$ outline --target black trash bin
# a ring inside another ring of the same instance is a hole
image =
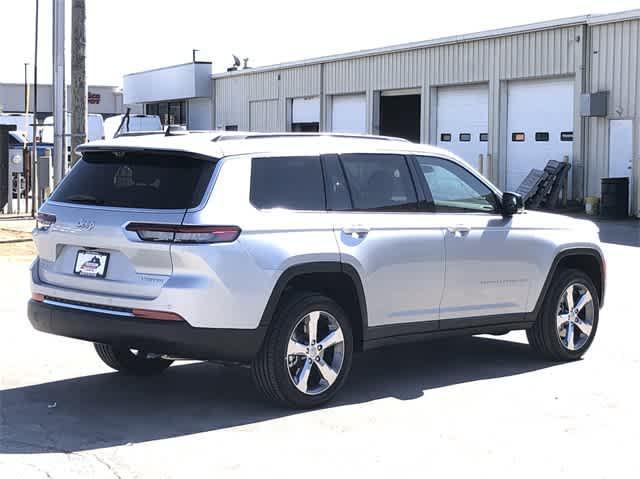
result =
[[[629,214],[629,177],[621,177],[619,178],[602,178],[601,183],[601,195],[600,212],[601,216],[611,218],[626,218]]]

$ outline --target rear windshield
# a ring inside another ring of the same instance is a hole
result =
[[[155,209],[183,209],[196,207],[201,201],[215,167],[215,160],[193,158],[187,154],[143,151],[145,152],[86,152],[78,163],[71,170],[65,179],[54,192],[51,199],[60,202],[115,207]]]

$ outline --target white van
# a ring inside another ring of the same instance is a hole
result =
[[[12,125],[16,125],[16,131],[26,137],[28,142],[31,142],[33,137],[33,114],[11,113],[0,113],[0,124]],[[42,136],[41,131],[38,136]],[[38,130],[41,130],[40,126]]]
[[[105,138],[104,121],[101,114],[88,114],[87,129],[87,142],[104,139]],[[54,126],[53,116],[49,116],[45,120],[43,125],[42,138],[43,143],[54,143]],[[71,115],[68,111],[66,114],[65,133],[68,139],[70,138],[71,130]]]
[[[128,122],[125,120],[121,133],[141,131],[163,131],[162,124],[158,115],[134,114],[130,114]],[[107,118],[104,122],[104,127],[105,135],[107,139],[113,138],[117,131],[125,115],[118,115]]]

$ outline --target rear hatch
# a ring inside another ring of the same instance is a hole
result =
[[[39,279],[48,284],[82,291],[126,297],[151,299],[158,296],[163,285],[172,275],[171,244],[159,236],[155,238],[153,232],[143,240],[138,232],[126,230],[133,224],[181,225],[187,210],[198,206],[203,200],[215,167],[215,159],[195,156],[183,153],[146,150],[125,151],[87,151],[40,210],[40,223],[34,234],[39,256]]]

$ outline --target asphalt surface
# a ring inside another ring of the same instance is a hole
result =
[[[28,262],[0,260],[0,478],[90,478],[313,477],[428,477],[552,477],[609,478],[635,477],[640,467],[638,431],[640,427],[640,349],[634,340],[640,337],[637,290],[640,267],[640,227],[636,221],[600,223],[608,262],[608,291],[595,343],[582,361],[560,364],[540,360],[531,353],[521,331],[498,337],[474,337],[394,347],[357,355],[349,382],[335,402],[320,410],[301,412],[283,410],[262,402],[254,390],[248,370],[195,362],[175,365],[159,377],[141,379],[119,376],[101,363],[90,344],[35,332],[25,319],[28,294]]]

